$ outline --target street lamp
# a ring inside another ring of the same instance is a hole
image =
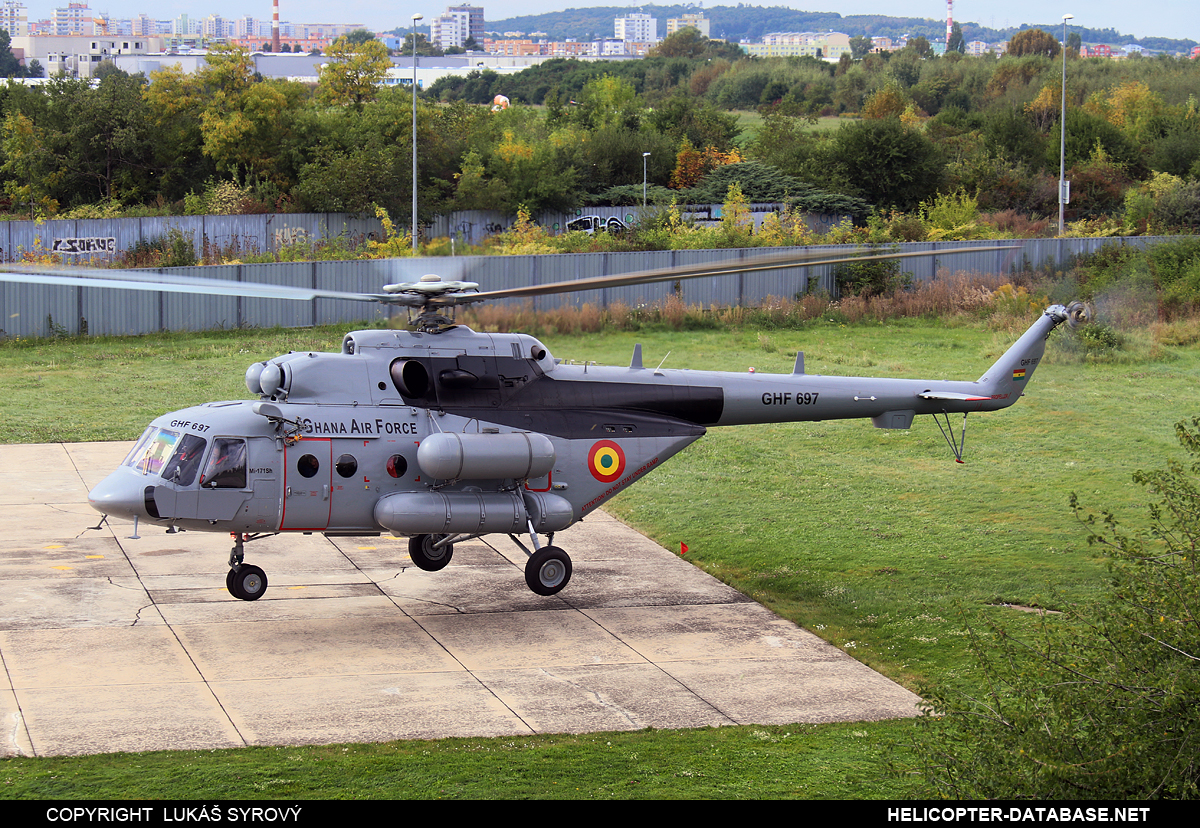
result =
[[[424,18],[421,13],[412,14],[412,43],[413,65],[412,106],[412,249],[415,256],[418,248],[417,181],[417,57],[416,23]]]
[[[1064,217],[1067,195],[1065,177],[1065,112],[1067,32],[1067,21],[1074,18],[1072,14],[1063,14],[1063,38],[1062,51],[1063,55],[1062,74],[1062,91],[1060,121],[1060,160],[1058,232],[1059,236],[1064,236]]]
[[[651,153],[649,152],[643,152],[643,208],[645,211],[647,199],[647,160]]]

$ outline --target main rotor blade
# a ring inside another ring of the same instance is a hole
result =
[[[30,268],[20,271],[0,269],[0,281],[65,286],[76,286],[130,290],[236,296],[251,298],[284,299],[301,301],[322,298],[358,301],[388,302],[391,298],[384,295],[365,294],[225,280],[165,273],[144,273],[95,269],[74,269]]]
[[[863,256],[849,255],[828,258],[828,251],[816,251],[766,256],[726,262],[657,269],[550,283],[534,286],[485,291],[472,295],[471,301],[507,298],[517,298],[688,279],[796,267],[809,267],[843,263],[849,261],[865,261],[922,257],[1016,249],[1018,244],[986,247],[966,247],[904,253],[888,253]],[[860,252],[866,248],[856,248],[845,253],[851,254]]]

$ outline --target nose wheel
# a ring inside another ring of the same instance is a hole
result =
[[[252,537],[232,532],[235,545],[231,550],[228,563],[230,567],[226,577],[226,585],[229,593],[240,600],[253,601],[261,597],[266,591],[268,584],[267,576],[261,568],[244,563],[244,542]]]
[[[265,593],[268,583],[265,573],[262,569],[256,566],[245,564],[241,564],[228,572],[226,580],[228,591],[236,598],[247,601],[255,601]]]

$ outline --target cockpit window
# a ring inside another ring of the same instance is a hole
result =
[[[177,432],[152,427],[146,431],[127,457],[124,463],[147,475],[155,475],[159,474],[168,458],[172,455],[179,437]]]
[[[161,474],[163,478],[180,486],[189,486],[194,482],[207,442],[204,438],[193,435],[184,435],[171,458],[163,467]]]
[[[132,467],[136,465],[136,458],[140,457],[144,449],[145,444],[157,433],[158,428],[151,426],[146,429],[122,462],[122,466],[130,466]]]
[[[211,488],[245,488],[247,484],[246,451],[246,440],[231,438],[214,438],[212,451],[200,481],[202,487]]]

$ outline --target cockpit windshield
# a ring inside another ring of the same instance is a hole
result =
[[[152,427],[146,431],[125,460],[125,464],[147,475],[158,475],[164,464],[173,452],[179,437],[178,432]]]

